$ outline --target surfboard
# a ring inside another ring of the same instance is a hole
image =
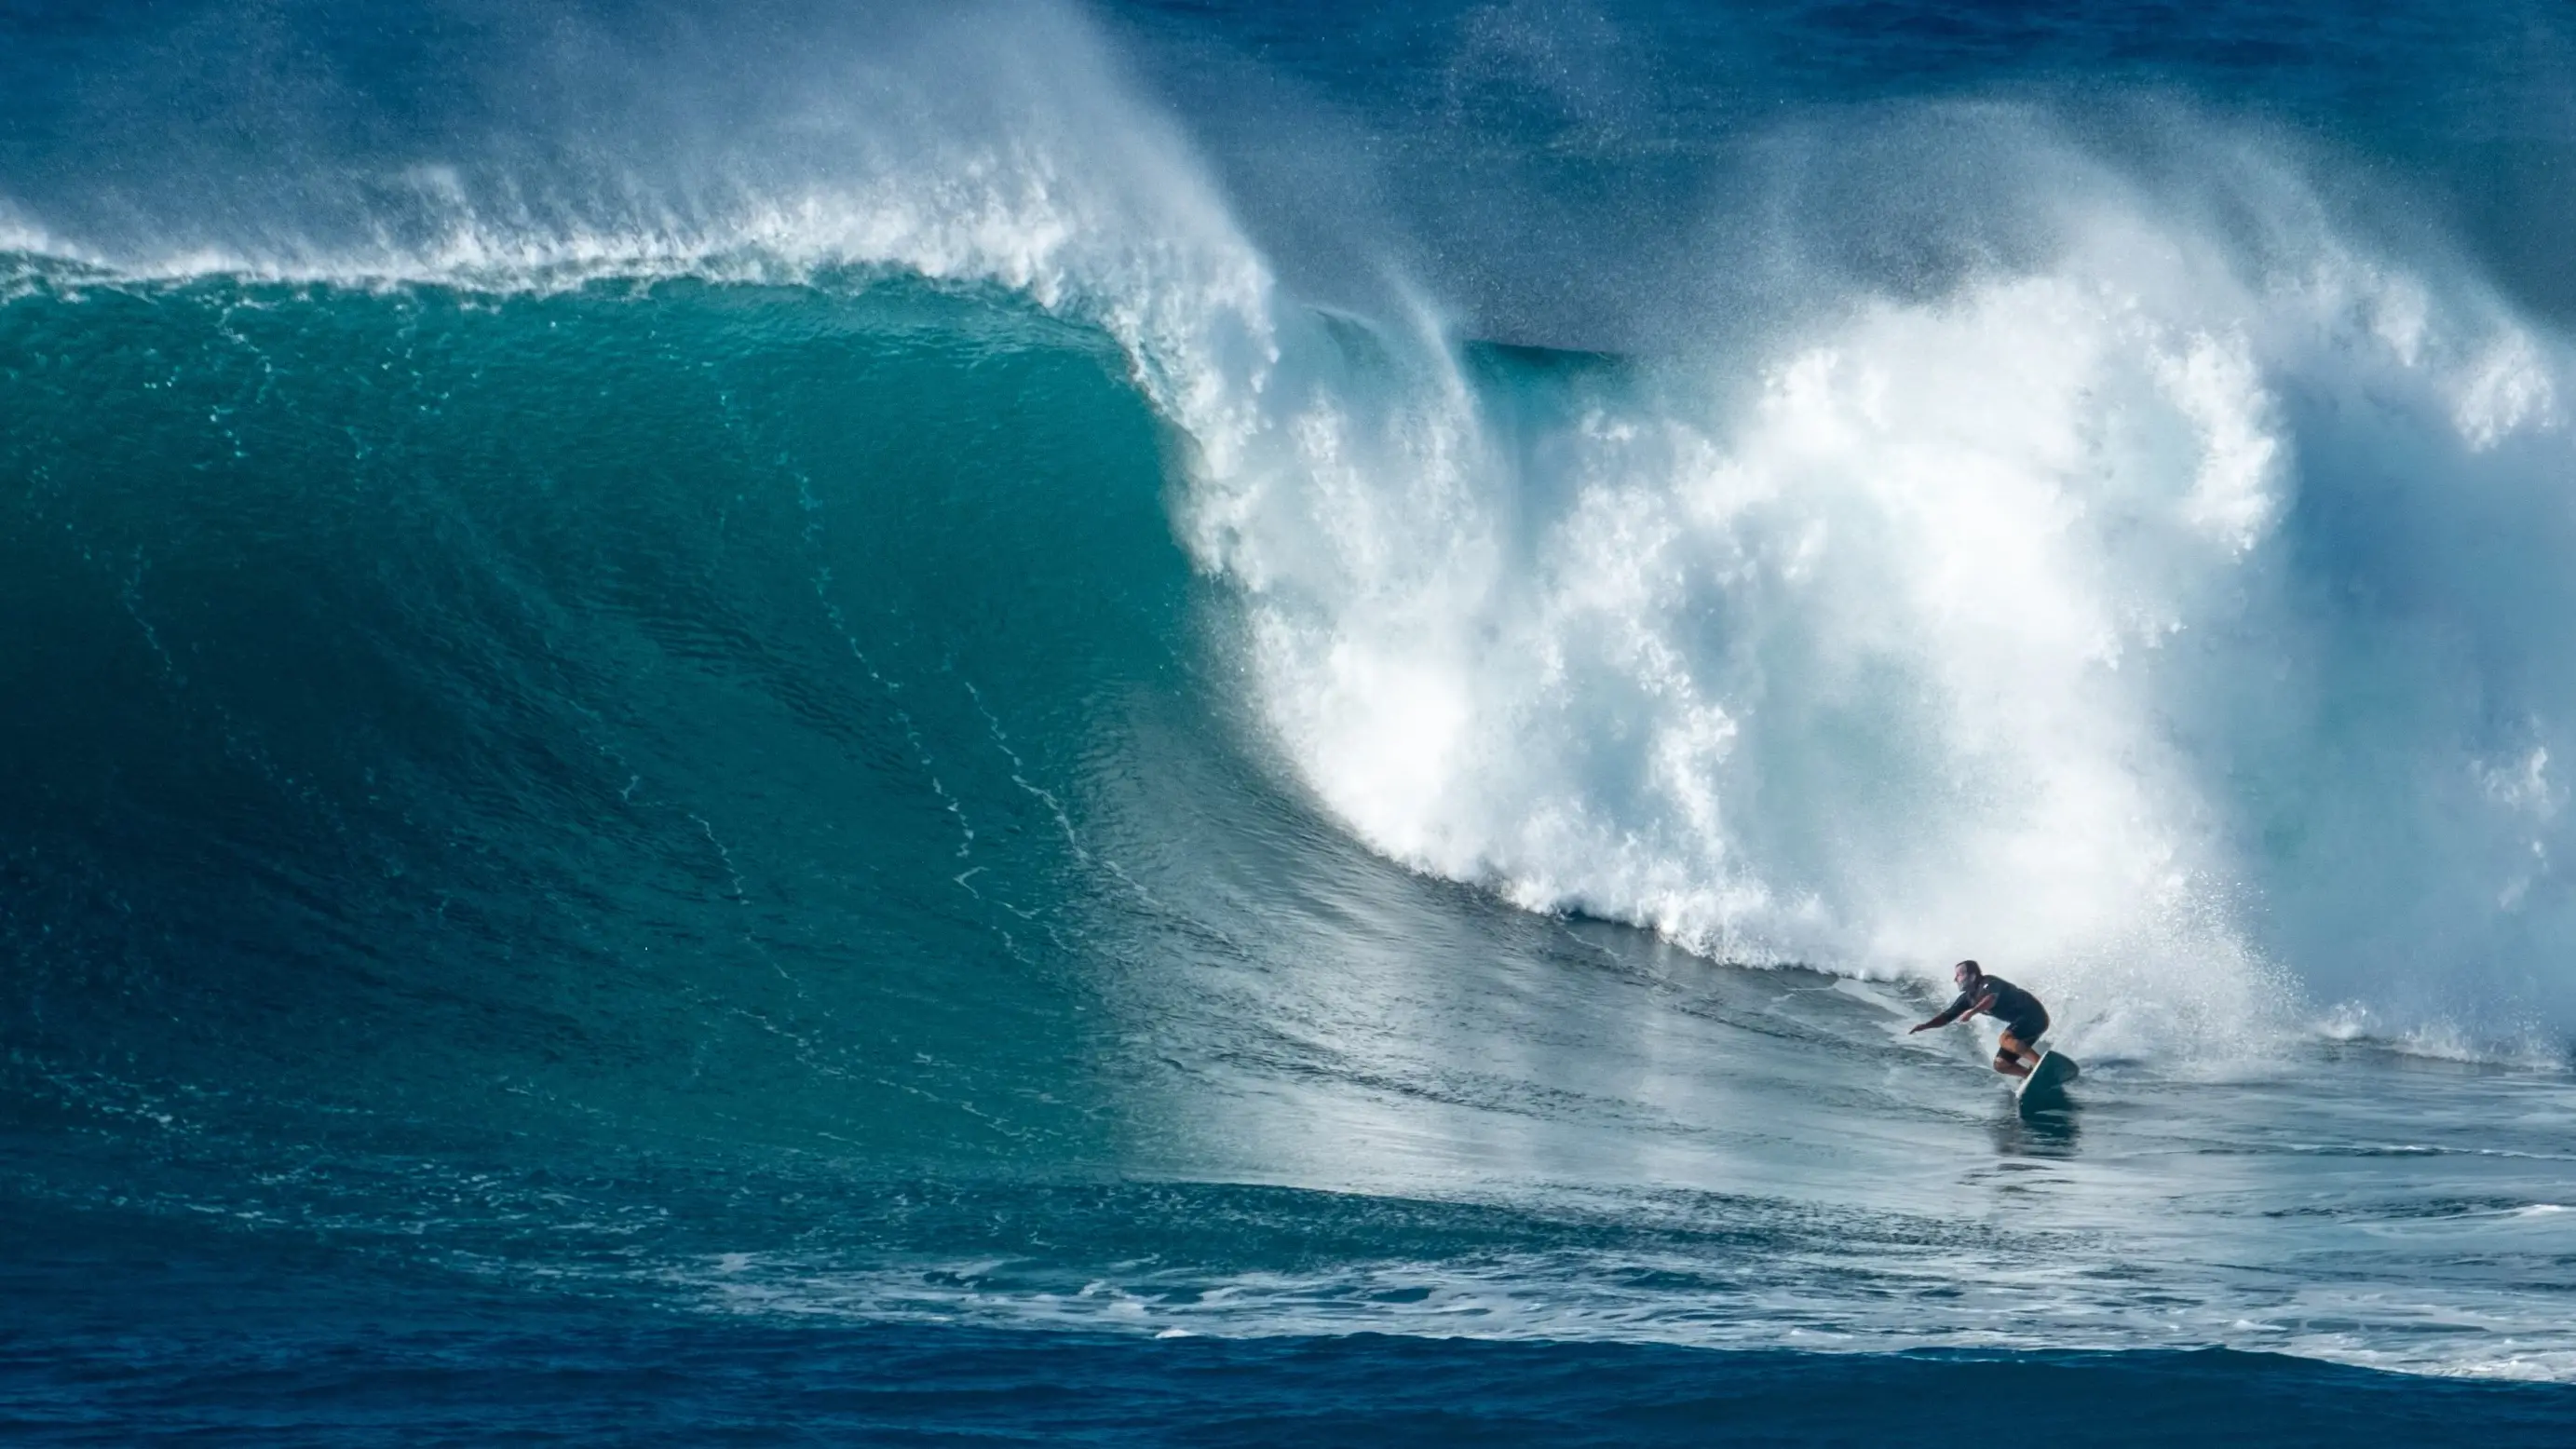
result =
[[[2065,1100],[2064,1084],[2079,1075],[2080,1068],[2072,1059],[2053,1051],[2044,1051],[2028,1075],[2016,1085],[2016,1096],[2024,1111],[2063,1104]]]

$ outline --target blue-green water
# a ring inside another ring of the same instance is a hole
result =
[[[2561,22],[2544,10],[2315,28],[2269,8],[1965,20],[1930,10],[1455,7],[1398,20],[1193,8],[568,13],[549,28],[493,11],[55,10],[1,13],[0,544],[0,1419],[68,1439],[872,1438],[1782,1440],[1984,1437],[2001,1421],[2138,1443],[2189,1433],[2557,1442],[2575,1412],[2569,825],[2571,355],[2546,253]],[[1987,1026],[1907,1037],[1965,954],[2040,992],[2085,1073],[2067,1110],[2022,1117],[1985,1065]]]

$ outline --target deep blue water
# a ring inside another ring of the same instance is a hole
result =
[[[13,1214],[8,1226],[43,1234],[0,1281],[43,1327],[0,1338],[14,1438],[123,1444],[165,1436],[218,1443],[742,1442],[1307,1444],[1324,1438],[1371,1443],[1973,1443],[2073,1424],[2108,1444],[2164,1443],[2216,1431],[2289,1446],[2408,1440],[2506,1445],[2561,1443],[2570,1401],[2564,1386],[2419,1379],[2227,1349],[1829,1354],[1614,1343],[1508,1342],[1379,1334],[1147,1340],[1117,1333],[706,1316],[617,1295],[531,1292],[350,1260],[306,1243],[217,1243],[186,1226],[91,1216],[65,1223]],[[139,1314],[129,1293],[148,1274],[154,1309]]]
[[[2113,1441],[2561,1443],[2576,1420],[2576,908],[2567,767],[2576,756],[2576,363],[2563,252],[2576,22],[2557,7],[1662,5],[323,6],[0,5],[0,1425],[35,1438],[1301,1441],[1962,1442],[2014,1431]],[[1909,1036],[1967,955],[2040,993],[2085,1072],[2066,1108],[2024,1117],[1985,1066],[1991,1026]]]

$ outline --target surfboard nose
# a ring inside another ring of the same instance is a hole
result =
[[[2053,1051],[2044,1052],[2031,1070],[2016,1086],[2017,1099],[2023,1111],[2064,1104],[2064,1083],[2077,1076],[2080,1070],[2073,1060]]]

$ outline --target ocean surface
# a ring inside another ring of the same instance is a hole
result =
[[[2576,13],[2559,4],[1312,3],[570,4],[0,3],[0,1437],[37,1442],[1996,1443],[2576,1442]],[[2017,1113],[1982,1022],[1917,1036],[1964,956],[2039,993],[2084,1072],[2062,1109]]]

